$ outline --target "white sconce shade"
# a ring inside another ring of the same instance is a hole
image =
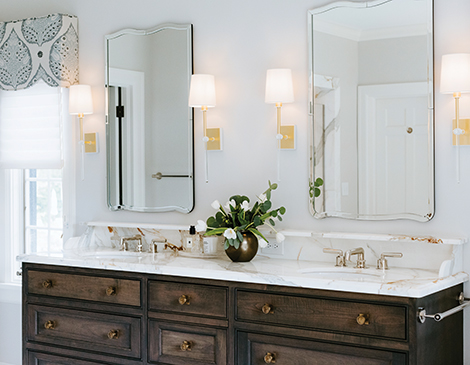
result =
[[[205,180],[208,184],[208,161],[207,150],[222,150],[221,141],[221,128],[207,128],[207,109],[210,107],[215,107],[216,103],[215,84],[215,79],[213,75],[203,74],[195,74],[191,76],[191,82],[190,86],[189,99],[188,103],[190,107],[200,107],[203,114],[203,131],[204,135],[203,140],[205,148]]]
[[[203,74],[195,74],[191,76],[191,81],[189,97],[189,107],[215,107],[216,103],[215,84],[215,80],[213,75]]]
[[[69,112],[71,115],[88,114],[93,114],[93,108],[91,88],[89,85],[71,85],[69,93]]]
[[[467,136],[469,131],[461,128],[460,114],[459,109],[459,100],[461,96],[461,93],[470,93],[470,54],[462,53],[457,54],[448,54],[442,56],[441,69],[441,75],[440,92],[446,94],[453,94],[455,102],[455,127],[453,128],[454,140],[457,147],[456,154],[456,164],[457,182],[460,183],[460,144],[468,144],[468,141],[461,141],[461,137]]]
[[[267,72],[266,82],[265,101],[267,103],[290,103],[294,102],[294,98],[292,77],[292,73],[290,69],[268,69]]]
[[[448,54],[442,56],[441,73],[440,92],[453,94],[455,92],[466,93],[470,92],[470,54],[461,53],[459,54]]]

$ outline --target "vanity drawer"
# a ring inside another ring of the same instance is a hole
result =
[[[364,303],[340,300],[272,294],[238,290],[236,312],[237,320],[241,321],[258,322],[258,323],[325,330],[405,340],[407,339],[406,322],[407,318],[406,307]]]
[[[227,288],[207,285],[179,283],[175,282],[155,281],[149,281],[148,302],[149,310],[158,311],[165,311],[183,314],[202,315],[200,316],[227,318]]]
[[[162,322],[151,320],[149,322],[149,361],[167,364],[226,364],[226,330],[201,326],[197,326],[178,324],[170,322]]]
[[[27,305],[28,320],[26,337],[28,341],[71,347],[77,349],[89,350],[98,352],[137,358],[141,355],[140,342],[141,319],[137,318],[74,310],[34,305]]]
[[[67,298],[102,302],[134,306],[141,306],[141,301],[140,295],[141,289],[141,284],[140,280],[133,280],[70,274],[42,271],[29,270],[27,274],[28,280],[28,293]]]
[[[387,351],[378,350],[312,341],[259,334],[239,332],[237,336],[238,348],[237,353],[238,359],[237,364],[242,365],[260,365],[265,364],[288,365],[321,365],[325,364],[332,365],[402,365],[406,364],[406,354]]]

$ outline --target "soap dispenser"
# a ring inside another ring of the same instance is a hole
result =
[[[190,234],[185,234],[184,239],[183,246],[186,252],[190,252],[196,254],[202,253],[201,252],[201,246],[199,242],[199,235],[196,234],[196,231],[195,226],[190,226],[189,233]]]

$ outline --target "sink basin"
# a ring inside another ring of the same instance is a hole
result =
[[[120,260],[125,259],[143,259],[158,260],[166,258],[170,256],[175,253],[168,251],[169,252],[156,253],[156,254],[144,252],[124,251],[119,251],[109,249],[111,250],[102,250],[86,251],[79,253],[79,256],[96,259]]]
[[[299,273],[312,275],[312,276],[335,280],[352,280],[375,281],[381,281],[384,277],[383,272],[378,270],[372,269],[359,269],[351,268],[336,267],[332,268],[310,268],[298,270]]]

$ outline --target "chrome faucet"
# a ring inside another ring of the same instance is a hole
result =
[[[362,269],[366,267],[365,264],[366,263],[364,255],[364,249],[361,247],[357,248],[354,248],[356,249],[346,251],[344,257],[345,261],[351,261],[351,256],[353,255],[357,255],[357,263],[355,267],[358,268]]]
[[[136,235],[132,237],[122,237],[121,240],[121,251],[128,251],[128,242],[131,241],[137,241],[138,243],[135,250],[137,252],[142,252],[143,245],[142,244],[142,236],[140,235]]]

